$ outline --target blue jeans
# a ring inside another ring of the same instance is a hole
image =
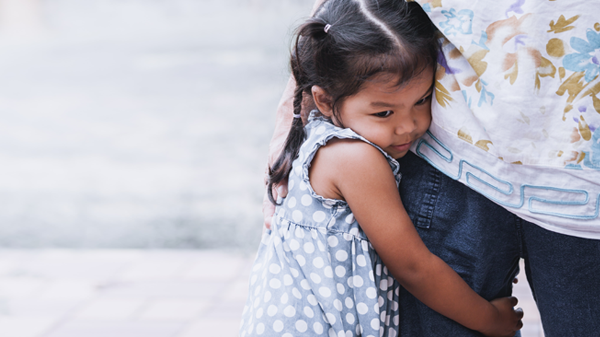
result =
[[[565,336],[583,337],[600,335],[600,240],[583,239],[551,232],[518,217],[462,184],[448,177],[409,151],[406,156],[399,160],[403,176],[400,188],[401,197],[408,213],[427,247],[452,267],[475,291],[488,300],[511,295],[513,278],[517,275],[519,259],[524,259],[527,278],[529,282],[540,313],[546,337]],[[411,337],[458,336],[481,336],[428,308],[403,289],[401,297],[401,336]]]

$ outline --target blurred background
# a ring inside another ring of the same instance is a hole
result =
[[[0,0],[0,337],[236,337],[247,292],[250,269],[262,230],[263,174],[278,101],[289,76],[288,60],[293,28],[308,16],[314,0]],[[525,311],[523,337],[544,336],[524,275],[514,291]]]
[[[247,292],[250,269],[262,230],[263,173],[277,105],[289,75],[287,64],[293,27],[309,14],[313,0],[0,0],[0,337],[157,337],[236,336]]]
[[[277,104],[289,74],[287,63],[293,27],[310,12],[311,0],[0,0],[0,247],[133,248],[204,248],[223,247],[255,251],[260,237],[263,172]]]

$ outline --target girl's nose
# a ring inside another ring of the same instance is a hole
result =
[[[404,118],[400,124],[396,127],[396,133],[399,134],[404,134],[411,133],[416,130],[417,126],[416,120],[411,116],[410,117]]]

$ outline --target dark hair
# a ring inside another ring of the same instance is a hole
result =
[[[296,82],[293,104],[294,114],[299,115],[302,110],[303,95],[310,96],[312,86],[320,86],[331,97],[334,116],[340,121],[338,107],[343,99],[357,93],[366,81],[380,74],[388,74],[397,78],[397,85],[402,86],[419,75],[426,69],[435,68],[439,48],[436,36],[436,28],[418,4],[401,0],[328,0],[321,5],[314,15],[297,29],[295,44],[291,57],[291,70]],[[282,152],[274,164],[269,168],[268,187],[269,198],[274,204],[272,186],[288,179],[293,160],[297,158],[300,147],[306,137],[302,118],[294,118]]]

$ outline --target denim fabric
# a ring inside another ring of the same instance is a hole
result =
[[[518,272],[518,264],[520,257],[525,259],[526,272],[539,308],[546,337],[563,336],[598,336],[600,325],[600,240],[583,239],[551,232],[519,218],[461,183],[449,178],[417,156],[410,152],[399,160],[403,177],[400,187],[401,196],[405,207],[427,247],[451,266],[475,291],[488,300],[510,295],[512,291],[512,280]],[[433,311],[402,289],[401,294],[401,336],[411,337],[456,336],[481,336],[481,334],[468,329]]]
[[[521,221],[524,245],[524,256],[526,273],[539,309],[546,337],[567,336],[585,337],[590,336],[600,336],[600,240],[584,239],[560,234],[548,231],[525,221]]]

